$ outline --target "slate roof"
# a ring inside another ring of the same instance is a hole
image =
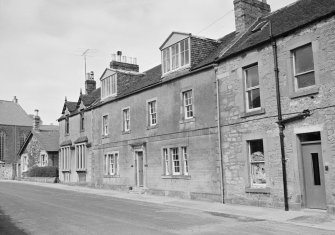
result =
[[[101,88],[98,88],[94,90],[89,94],[85,94],[81,95],[79,100],[78,103],[79,106],[80,102],[81,101],[82,101],[84,105],[85,106],[87,107],[94,103],[95,101],[100,100],[101,96]]]
[[[33,130],[32,133],[40,143],[42,149],[48,152],[54,151],[58,151],[59,149],[59,131],[49,131],[41,130],[38,132],[37,132]]]
[[[264,25],[259,31],[252,32],[253,28],[262,22],[271,22],[272,26],[272,32],[274,37],[284,36],[295,30],[296,30],[316,21],[320,20],[320,18],[327,17],[335,14],[335,0],[299,0],[299,1],[271,13],[267,16],[261,18],[253,24],[245,34],[226,52],[222,54],[220,59],[226,58],[233,55],[252,48],[264,43],[270,40],[270,28],[269,24]]]
[[[0,100],[0,124],[6,125],[27,126],[32,126],[33,123],[26,112],[24,111],[20,105],[11,101],[8,101]]]

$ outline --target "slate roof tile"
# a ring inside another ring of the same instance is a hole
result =
[[[27,126],[32,126],[33,124],[32,120],[29,118],[28,114],[24,111],[20,105],[11,101],[8,101],[0,100],[0,124],[6,125]]]

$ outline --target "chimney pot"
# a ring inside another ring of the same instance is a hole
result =
[[[38,115],[39,110],[37,109],[34,110],[35,112],[33,120],[33,130],[38,131],[39,131],[40,127],[40,117]]]
[[[18,102],[18,100],[16,96],[14,96],[13,101],[13,102],[17,104]]]

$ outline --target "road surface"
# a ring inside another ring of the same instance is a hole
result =
[[[285,234],[334,234],[329,231],[287,224],[254,219],[245,217],[239,217],[216,213],[203,212],[196,210],[174,207],[170,206],[110,197],[76,192],[25,184],[21,184],[9,182],[0,182],[0,235],[18,235],[22,234],[51,235],[60,235],[111,234],[208,234]]]

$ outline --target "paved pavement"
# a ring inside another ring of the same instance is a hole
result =
[[[16,181],[0,181],[0,220],[9,222],[6,234],[25,234],[20,232],[27,231],[33,234],[157,234],[285,234],[335,234],[335,218],[323,211],[315,210],[292,211],[286,212],[280,209],[263,208],[215,203],[186,200],[148,195],[131,194],[124,192],[66,185]],[[31,219],[37,214],[41,214],[42,224]],[[86,225],[81,229],[77,230],[83,220]],[[112,228],[119,233],[110,233]],[[50,220],[52,220],[52,225],[50,228]],[[78,209],[84,207],[83,211]],[[0,235],[2,230],[0,224]],[[53,208],[52,213],[49,208]],[[92,228],[101,228],[97,230]],[[1,203],[6,200],[5,204]]]

